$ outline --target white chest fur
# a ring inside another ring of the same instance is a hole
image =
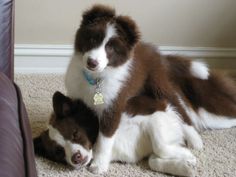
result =
[[[67,91],[67,95],[72,98],[77,99],[82,99],[89,107],[94,109],[97,113],[101,114],[103,110],[111,105],[113,100],[117,97],[123,85],[129,76],[130,69],[132,64],[132,59],[128,60],[126,63],[121,66],[113,68],[109,67],[108,67],[101,73],[96,77],[98,77],[102,78],[101,91],[103,95],[104,99],[104,104],[95,106],[93,98],[95,93],[95,86],[89,84],[87,80],[84,77],[82,73],[83,69],[81,61],[81,56],[77,54],[78,55],[74,55],[69,65],[66,75],[65,80],[65,84]]]

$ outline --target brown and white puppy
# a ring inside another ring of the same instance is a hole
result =
[[[42,132],[40,136],[34,139],[34,145],[35,153],[39,155],[47,158],[53,161],[66,164],[69,164],[75,168],[79,168],[88,164],[92,157],[92,148],[96,140],[98,132],[98,121],[97,117],[94,112],[90,109],[80,100],[74,101],[58,92],[56,92],[53,97],[53,107],[54,111],[52,114],[46,131]]]
[[[160,101],[156,102],[151,98],[144,96],[140,96],[130,99],[126,109],[122,114],[121,122],[116,132],[114,144],[112,148],[112,152],[111,161],[120,161],[130,163],[136,163],[145,157],[149,158],[149,165],[151,169],[160,172],[183,176],[192,176],[194,171],[192,167],[196,164],[196,159],[192,153],[185,147],[185,141],[193,147],[198,149],[202,147],[202,142],[200,137],[193,127],[186,125],[181,119],[173,108],[165,102]],[[53,104],[54,112],[49,123],[48,130],[44,131],[40,136],[34,139],[35,152],[40,155],[46,157],[51,160],[59,162],[66,162],[77,169],[88,164],[92,158],[91,146],[95,143],[95,138],[98,134],[98,120],[93,111],[80,101],[74,101],[60,93],[56,92],[53,97]],[[137,109],[140,102],[145,103],[145,108]]]
[[[130,18],[126,16],[116,16],[114,9],[105,6],[97,5],[84,12],[81,24],[76,34],[74,49],[74,54],[68,68],[65,81],[68,97],[75,99],[80,99],[91,109],[95,111],[99,118],[99,133],[94,152],[94,160],[89,169],[95,173],[101,173],[107,171],[112,154],[111,153],[115,138],[116,131],[119,126],[122,112],[124,112],[128,99],[137,95],[144,94],[149,96],[156,100],[167,101],[169,105],[173,106],[184,121],[188,124],[193,124],[197,129],[208,128],[222,128],[235,126],[236,123],[234,119],[229,119],[236,116],[236,95],[235,86],[225,79],[210,72],[205,64],[200,62],[195,61],[191,62],[181,58],[172,61],[172,57],[165,57],[160,55],[154,46],[139,42],[140,34],[135,22]],[[183,76],[183,70],[186,71]],[[177,62],[180,67],[176,66]]]

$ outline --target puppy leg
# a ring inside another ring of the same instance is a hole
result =
[[[203,143],[201,137],[198,132],[197,132],[193,126],[191,126],[184,124],[183,126],[184,136],[187,142],[188,147],[195,149],[200,150],[203,148]]]
[[[192,163],[185,159],[164,159],[160,158],[153,154],[153,155],[150,156],[148,162],[149,165],[152,170],[164,173],[173,174],[171,175],[186,176],[194,176],[194,172]]]
[[[120,122],[121,115],[121,111],[118,109],[123,109],[122,106],[118,106],[118,102],[115,104],[114,102],[114,106],[104,111],[100,119],[99,124],[99,132],[98,137],[96,141],[95,147],[93,148],[94,152],[94,159],[89,168],[90,172],[97,174],[103,173],[107,171],[112,157],[112,150],[115,138],[115,134]],[[118,108],[115,107],[117,106]]]
[[[174,175],[187,176],[194,176],[194,172],[193,168],[196,164],[196,157],[192,154],[190,150],[181,146],[178,141],[175,143],[172,141],[168,141],[173,138],[168,139],[168,137],[162,136],[160,135],[164,135],[161,129],[155,130],[152,127],[150,130],[150,135],[153,151],[154,154],[149,158],[149,165],[151,169],[157,171]],[[170,129],[171,131],[175,131],[175,129]],[[182,137],[181,135],[180,138]],[[171,144],[169,143],[172,142]]]
[[[178,159],[191,159],[193,163],[196,163],[196,159],[194,155],[187,149],[181,146],[184,142],[184,134],[182,125],[184,125],[179,117],[179,116],[171,106],[168,106],[165,111],[159,111],[153,114],[147,126],[147,130],[150,138],[154,154],[155,154],[161,158],[167,159],[171,158]]]
[[[163,159],[185,159],[190,163],[193,165],[196,165],[196,161],[197,161],[195,156],[193,155],[189,149],[176,145],[162,145],[162,147],[163,148],[159,149],[154,148],[153,150],[155,154],[159,157]]]
[[[106,137],[100,132],[98,136],[97,144],[95,145],[94,152],[94,159],[89,167],[89,171],[95,174],[99,174],[107,171],[108,170],[111,158],[111,152],[114,141],[115,136],[110,137]]]

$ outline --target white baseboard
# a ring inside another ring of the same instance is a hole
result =
[[[15,47],[15,72],[18,73],[63,73],[65,72],[73,52],[73,47],[70,45],[36,45],[32,44],[28,45],[16,44]],[[236,48],[218,48],[196,47],[182,47],[166,46],[162,46],[158,49],[164,54],[175,54],[188,56],[192,58],[220,58],[218,57],[227,58],[232,58],[232,57],[236,58]]]
[[[68,64],[73,51],[72,46],[66,45],[25,45],[17,44],[19,45],[15,45],[15,72],[18,73],[64,73]]]

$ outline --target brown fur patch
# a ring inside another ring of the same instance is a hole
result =
[[[49,138],[48,130],[47,130],[43,132],[38,137],[34,138],[33,142],[34,144],[34,152],[39,155],[49,159],[53,161],[61,163],[66,164],[65,157],[65,152],[64,148],[59,145],[54,141]]]
[[[119,36],[122,36],[124,40],[127,44],[127,47],[131,48],[139,41],[140,37],[140,33],[136,24],[130,17],[126,16],[117,16],[115,20],[117,31]]]
[[[77,52],[85,53],[93,48],[95,48],[99,46],[102,42],[105,36],[106,22],[103,22],[98,25],[94,24],[88,26],[82,27],[80,27],[77,31],[75,38],[74,47]]]
[[[82,19],[81,25],[88,25],[101,22],[102,21],[107,21],[111,19],[115,16],[115,10],[112,8],[104,5],[98,4],[96,5],[95,5],[90,9],[84,12],[82,16],[83,16],[83,21]]]
[[[189,82],[191,82],[191,90],[192,88],[191,96],[191,98],[189,93],[187,97],[191,100],[192,106],[193,104],[196,109],[202,108],[201,107],[206,109],[208,111],[217,115],[227,116],[230,117],[235,118],[236,116],[236,89],[235,85],[232,84],[232,80],[228,79],[229,78],[224,77],[218,73],[211,73],[211,74],[208,80],[193,79]]]
[[[175,87],[176,92],[180,95],[187,105],[192,108],[197,112],[199,108],[203,108],[213,114],[231,117],[236,117],[236,87],[235,83],[232,79],[221,73],[217,72],[210,72],[210,76],[207,80],[203,80],[193,77],[190,72],[191,61],[187,58],[182,57],[178,56],[166,56],[166,59],[168,67],[168,71],[169,77]]]
[[[128,114],[133,116],[140,115],[149,115],[157,111],[165,111],[166,108],[168,103],[167,100],[156,100],[151,97],[145,96],[146,95],[142,95],[140,96],[136,96],[127,101],[126,110],[125,110]]]

